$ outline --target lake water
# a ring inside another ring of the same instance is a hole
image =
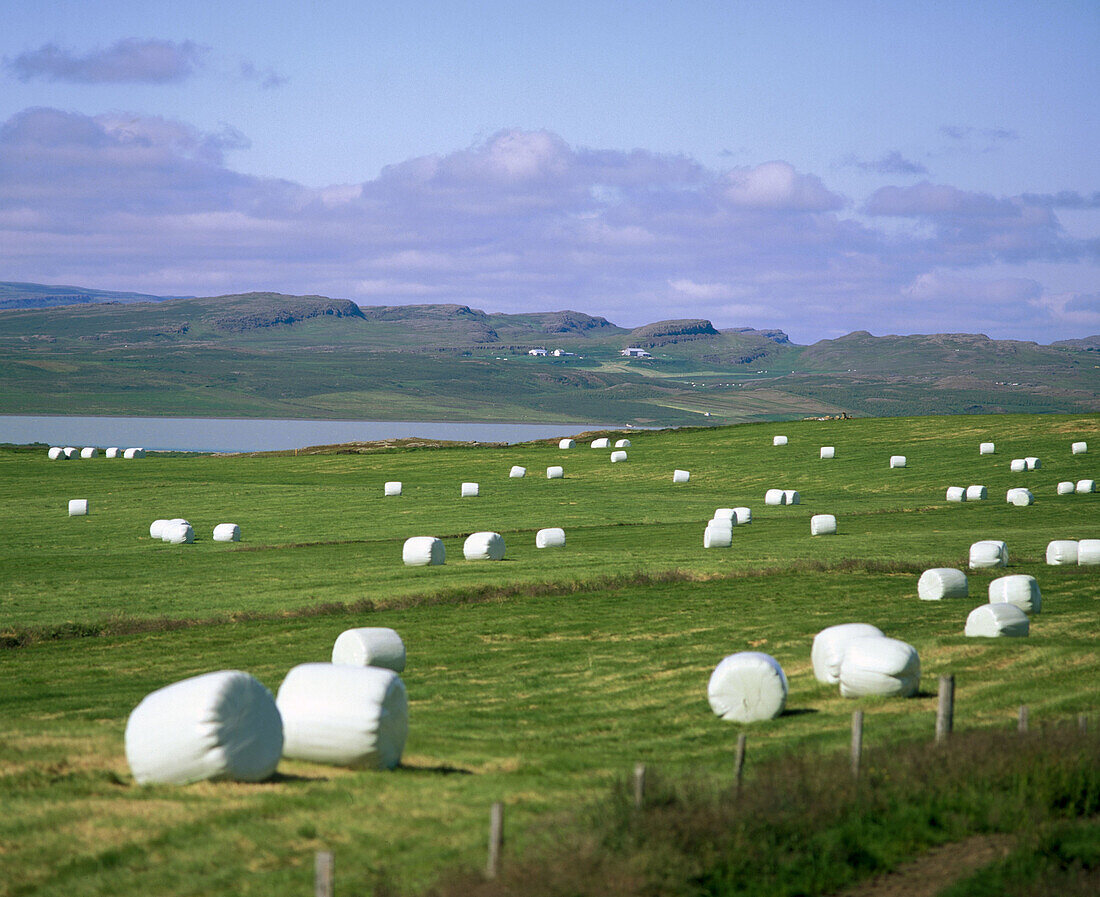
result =
[[[51,445],[142,447],[153,450],[239,452],[285,450],[310,446],[411,437],[446,440],[513,443],[545,438],[570,436],[589,430],[615,427],[597,424],[535,424],[416,422],[411,421],[287,420],[73,416],[34,416],[0,415],[0,443],[26,444],[39,442]]]

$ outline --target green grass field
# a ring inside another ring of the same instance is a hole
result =
[[[791,680],[787,715],[750,727],[750,763],[789,752],[829,755],[846,745],[852,708],[864,707],[869,746],[930,738],[938,675],[957,676],[956,730],[1010,728],[1022,703],[1038,727],[1087,712],[1100,725],[1100,568],[1046,567],[1044,547],[1053,538],[1100,538],[1100,495],[1055,495],[1055,483],[1100,475],[1100,417],[1007,416],[805,422],[630,434],[629,462],[611,465],[606,451],[533,443],[515,446],[227,456],[152,455],[142,460],[49,462],[44,448],[0,450],[0,793],[0,894],[308,894],[315,850],[334,850],[340,894],[386,878],[403,890],[423,888],[447,870],[481,865],[488,807],[497,798],[508,804],[509,856],[547,840],[548,821],[596,801],[639,760],[668,773],[725,774],[739,727],[717,721],[705,701],[706,678],[723,655],[752,648],[774,654]],[[408,645],[411,728],[402,768],[388,774],[283,761],[273,782],[138,788],[130,779],[121,741],[127,715],[146,693],[171,682],[214,669],[247,669],[274,692],[290,666],[328,658],[336,635],[359,624],[393,626]],[[961,636],[967,612],[984,600],[991,571],[970,574],[970,599],[933,603],[916,599],[916,576],[927,566],[964,566],[970,543],[984,537],[1008,541],[1011,572],[1033,573],[1043,589],[1043,607],[1027,640],[977,641]],[[825,626],[851,621],[870,622],[919,650],[926,684],[914,699],[847,701],[813,679],[808,656],[813,635]],[[750,505],[755,522],[735,529],[732,549],[703,551],[701,531],[716,507]],[[414,534],[443,537],[449,560],[442,568],[404,568],[401,541]],[[487,528],[504,534],[509,552],[504,562],[465,562],[461,550],[464,535]],[[195,524],[196,544],[172,547],[148,538],[150,521],[177,515]],[[989,501],[956,505],[944,500],[947,485],[986,484]],[[546,525],[566,528],[566,549],[536,551],[533,533]],[[802,505],[766,508],[762,497],[770,486],[799,489]],[[818,512],[838,515],[838,536],[810,538],[809,517]],[[213,543],[210,530],[224,520],[241,525],[241,544]],[[1019,484],[1031,488],[1037,503],[1023,509],[1004,503],[1004,491]],[[1042,469],[1012,475],[1009,460],[1039,455]],[[69,498],[88,498],[90,516],[67,518]],[[402,497],[382,498],[382,483],[403,480]],[[459,484],[479,481],[480,497],[460,499]],[[1089,440],[1092,454],[1070,455],[1070,441]],[[565,465],[565,480],[544,479],[549,464]],[[978,442],[995,440],[998,454],[979,457]],[[690,469],[690,483],[673,485],[672,469]],[[889,455],[906,454],[908,467],[890,471]],[[836,445],[836,460],[818,460],[820,445]],[[527,466],[526,479],[508,479],[511,464]],[[789,446],[771,446],[775,433],[788,434]]]

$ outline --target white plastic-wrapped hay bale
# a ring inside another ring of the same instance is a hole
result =
[[[123,452],[123,458],[128,460],[135,459],[139,457],[137,448],[126,448]]]
[[[966,488],[953,486],[946,489],[946,501],[951,502],[965,502],[967,499]]]
[[[164,526],[171,522],[169,519],[156,519],[150,524],[149,531],[150,537],[154,539],[162,539],[163,531]]]
[[[575,447],[575,440],[568,438],[564,438],[559,441],[558,445],[559,449],[571,449]]]
[[[969,551],[969,567],[973,569],[1003,567],[1008,565],[1008,552],[1006,543],[1001,540],[981,540],[972,544]]]
[[[798,491],[794,490],[784,490],[784,503],[787,505],[796,505],[800,504],[800,495]]]
[[[80,452],[80,457],[83,459],[92,459],[98,457],[98,448],[94,447],[83,447]]]
[[[839,690],[842,697],[851,698],[870,696],[895,696],[908,697],[917,693],[920,681],[920,666],[919,655],[914,647],[902,641],[885,637],[865,637],[853,639],[849,642],[841,662],[839,674]]]
[[[788,444],[788,437],[784,435],[777,435],[773,437],[773,446],[783,446]]]
[[[405,686],[395,671],[378,667],[307,663],[291,668],[279,689],[276,703],[284,721],[284,757],[344,766],[392,769],[399,764],[408,732],[408,702]]]
[[[523,478],[526,474],[526,467],[515,465],[510,469],[509,476],[511,478]]]
[[[1071,443],[1071,453],[1075,455],[1087,453],[1088,449],[1087,444],[1088,443],[1081,441]]]
[[[564,478],[564,471],[562,466],[548,466],[546,470],[546,475],[547,479],[553,479]]]
[[[970,637],[1026,637],[1029,633],[1029,618],[1024,611],[1011,603],[984,604],[970,612],[965,623],[964,635]]]
[[[1011,604],[1028,614],[1036,614],[1041,612],[1041,592],[1037,581],[1034,576],[1023,574],[1015,574],[997,578],[991,581],[988,588],[989,604]]]
[[[1085,566],[1100,565],[1100,539],[1083,539],[1078,542],[1078,565]]]
[[[731,521],[731,525],[737,525],[736,512],[734,508],[717,508],[714,513],[712,519],[715,520],[727,520]]]
[[[831,459],[835,458],[835,446],[821,446],[819,454],[820,459]]]
[[[487,560],[498,561],[503,559],[505,555],[505,541],[499,533],[485,531],[487,532],[476,532],[467,537],[464,542],[463,551],[466,560]]]
[[[968,597],[968,580],[966,575],[963,571],[952,568],[931,568],[923,572],[918,581],[918,595],[920,599],[926,601]]]
[[[1082,479],[1076,482],[1075,492],[1078,494],[1086,494],[1095,492],[1095,481],[1092,479]]]
[[[421,536],[407,538],[403,544],[402,555],[403,563],[407,566],[443,565],[445,561],[445,548],[441,539],[434,537]]]
[[[66,446],[62,450],[65,459],[70,460],[77,458],[79,455],[79,451],[76,447]]]
[[[1058,495],[1074,494],[1075,489],[1075,483],[1072,481],[1062,481],[1057,484],[1056,491]]]
[[[734,518],[736,521],[737,525],[742,525],[751,524],[752,520],[752,513],[750,507],[740,506],[734,508]]]
[[[689,481],[690,477],[689,471],[677,469],[675,469],[673,475],[673,483],[685,483]]]
[[[536,534],[536,548],[564,547],[566,543],[566,536],[563,528],[553,527],[540,529]]]
[[[172,544],[189,544],[194,542],[194,531],[192,526],[186,522],[176,522],[172,521],[164,525],[161,530],[161,535],[162,541]]]
[[[838,684],[841,664],[849,643],[855,639],[871,637],[885,637],[877,627],[862,623],[849,623],[831,626],[819,632],[814,639],[811,652],[811,660],[815,678],[820,682],[827,684]]]
[[[113,459],[120,458],[122,454],[120,447],[108,447],[105,451],[105,457],[108,459]]]
[[[829,514],[818,514],[811,517],[810,525],[811,535],[819,535],[836,534],[837,530],[837,523],[835,515]]]
[[[986,500],[988,496],[988,489],[983,485],[972,485],[967,487],[966,492],[966,500],[971,501]]]
[[[906,456],[898,455],[894,455],[890,457],[889,464],[889,468],[905,468],[907,465],[907,460]]]
[[[1020,458],[1018,459],[1012,459],[1010,463],[1010,468],[1011,472],[1022,472],[1027,470],[1027,464],[1026,459]]]
[[[1032,504],[1034,500],[1033,494],[1029,489],[1021,487],[1016,487],[1008,490],[1006,494],[1006,501],[1016,506],[1028,506]]]
[[[475,482],[464,482],[461,484],[460,495],[462,497],[477,497],[479,494],[479,484]]]
[[[64,459],[64,448],[55,446],[48,449],[48,456],[49,460],[53,460]]]
[[[707,696],[713,712],[723,720],[744,723],[772,719],[780,715],[784,709],[789,689],[787,678],[778,661],[770,655],[760,652],[741,652],[725,657],[714,669],[708,683]]]
[[[717,548],[729,548],[732,544],[732,527],[729,520],[712,520],[704,529],[703,544],[704,549]]]
[[[88,514],[88,499],[72,499],[68,501],[68,516],[83,516]]]
[[[765,505],[777,506],[786,504],[786,496],[784,490],[778,489],[768,489],[765,495]]]
[[[384,483],[384,497],[397,496],[401,496],[403,485],[401,481],[388,481]]]
[[[241,671],[229,670],[208,673],[171,684],[147,695],[130,714],[125,731],[125,754],[137,784],[183,784],[203,780],[263,781],[276,770],[284,745],[282,717],[270,692],[255,677]]]
[[[993,454],[995,453],[995,444],[992,442],[982,442],[979,446],[979,451],[980,455]]]
[[[1040,469],[1042,465],[1040,459],[1034,456],[1029,456],[1024,459],[1027,470],[1031,470]]]
[[[407,659],[405,646],[399,634],[390,627],[363,627],[344,630],[333,643],[332,664],[365,667],[380,667],[399,673],[405,669]]]
[[[606,449],[610,447],[610,439],[606,437],[603,437],[592,440],[590,447],[594,449]]]
[[[1045,558],[1048,565],[1078,565],[1078,542],[1074,540],[1052,540],[1047,545]]]
[[[238,542],[240,539],[240,526],[234,523],[222,523],[216,525],[213,530],[212,539],[217,542]]]
[[[615,463],[622,462],[627,460],[627,452],[622,450],[616,450],[611,453],[610,458],[611,463]]]
[[[623,438],[615,441],[614,446],[617,449],[627,448],[631,446],[631,442],[628,438]]]

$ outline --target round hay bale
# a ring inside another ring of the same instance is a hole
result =
[[[732,525],[737,525],[735,508],[719,508],[715,510],[712,520],[728,520],[732,521]]]
[[[557,479],[564,478],[564,471],[562,466],[549,466],[546,470],[546,479]]]
[[[720,521],[711,521],[704,530],[703,543],[704,549],[717,548],[729,548],[732,544],[732,527],[727,519]]]
[[[55,447],[57,446],[48,448],[48,456],[49,460],[53,460],[64,459],[64,451],[62,447]]]
[[[149,531],[150,538],[161,540],[163,536],[163,527],[171,522],[169,519],[156,519],[150,524]]]
[[[1012,604],[1000,603],[996,604],[986,604],[974,609],[968,616],[965,626],[964,635],[968,637],[1026,637],[1029,633],[1029,618],[1024,611]]]
[[[88,514],[88,499],[73,499],[68,501],[68,516],[83,516]]]
[[[820,459],[831,459],[835,458],[835,446],[821,446],[819,454]]]
[[[946,493],[946,501],[951,502],[964,502],[967,500],[966,489],[965,487],[948,487]]]
[[[1015,574],[997,578],[991,581],[988,588],[989,604],[1011,604],[1028,614],[1041,613],[1041,594],[1039,586],[1034,576],[1023,574]]]
[[[751,524],[752,520],[752,513],[750,507],[740,506],[734,508],[734,518],[736,521],[737,525],[742,525]]]
[[[264,781],[274,772],[283,753],[283,722],[271,693],[255,677],[241,671],[229,670],[208,673],[171,684],[147,695],[130,714],[125,731],[125,755],[137,784],[185,784],[202,780],[229,780],[247,782]]]
[[[560,547],[564,547],[566,543],[566,539],[565,532],[563,528],[552,527],[540,529],[536,534],[536,548],[540,549],[545,548]]]
[[[827,514],[818,514],[811,517],[810,525],[811,535],[824,535],[837,533],[837,523],[835,515]]]
[[[773,437],[773,446],[784,446],[788,444],[788,437],[784,435],[777,435]]]
[[[744,723],[772,719],[780,715],[784,709],[789,689],[788,680],[778,661],[770,655],[760,652],[741,652],[725,657],[714,669],[708,683],[707,696],[713,712],[723,720]]]
[[[475,532],[464,540],[463,552],[466,560],[485,560],[498,561],[503,559],[505,555],[505,541],[498,532]]]
[[[139,457],[137,453],[139,449],[133,448],[126,448],[123,452],[123,458],[128,460],[133,459]]]
[[[622,462],[627,460],[627,451],[618,450],[611,453],[610,458],[611,463],[615,463]]]
[[[222,523],[214,526],[212,538],[214,542],[238,542],[240,539],[240,526],[234,523]]]
[[[784,503],[787,505],[796,505],[800,504],[800,495],[798,491],[794,490],[784,490]]]
[[[778,489],[768,489],[765,495],[765,505],[778,506],[786,504],[786,494],[784,490]]]
[[[999,540],[981,540],[972,544],[969,551],[969,565],[970,569],[1004,567],[1008,565],[1008,552],[1006,542]]]
[[[631,442],[628,438],[623,438],[615,441],[614,446],[617,449],[627,448],[631,446]]]
[[[979,453],[982,455],[991,454],[995,454],[995,444],[992,442],[981,442],[979,448]]]
[[[1018,487],[1007,490],[1006,501],[1017,506],[1029,506],[1034,502],[1034,497],[1028,488]]]
[[[610,439],[606,437],[603,437],[592,440],[590,447],[594,449],[606,449],[610,447]]]
[[[477,497],[479,494],[479,484],[475,482],[465,482],[461,484],[460,497]]]
[[[814,675],[819,682],[836,685],[839,681],[840,667],[848,645],[853,639],[869,637],[885,637],[877,627],[863,623],[849,623],[831,626],[819,632],[814,639],[811,652],[811,659]]]
[[[571,449],[575,447],[575,440],[568,438],[564,438],[559,441],[558,445],[559,449]]]
[[[969,501],[986,500],[988,497],[988,489],[983,485],[972,485],[967,487],[966,494],[966,500]]]
[[[1082,479],[1076,482],[1075,490],[1077,494],[1086,494],[1095,492],[1095,481],[1092,479]]]
[[[120,458],[122,455],[121,449],[118,447],[108,447],[105,451],[105,457],[109,459],[113,459]]]
[[[1030,456],[1028,457],[1024,458],[1027,470],[1031,470],[1040,469],[1042,465],[1040,460],[1038,457]]]
[[[1057,484],[1056,491],[1058,495],[1074,494],[1075,489],[1075,483],[1072,481],[1062,481]]]
[[[98,457],[98,449],[95,447],[83,447],[80,452],[80,457],[83,459],[92,459]]]
[[[687,483],[690,478],[690,474],[688,470],[675,469],[673,475],[673,483]]]
[[[70,446],[65,446],[62,450],[66,460],[71,460],[77,458],[79,455],[79,451],[77,448]]]
[[[1046,550],[1046,564],[1051,565],[1078,565],[1078,542],[1074,540],[1054,540],[1048,543]]]
[[[1100,565],[1100,539],[1084,539],[1078,541],[1078,565],[1085,566]]]
[[[422,536],[407,538],[403,544],[402,555],[403,563],[407,566],[417,566],[440,565],[445,564],[445,548],[443,543],[439,538],[433,537]]]
[[[961,570],[950,568],[932,568],[923,572],[918,581],[918,595],[920,599],[925,601],[968,597],[968,580],[966,574]]]
[[[1010,460],[1010,468],[1011,472],[1022,472],[1027,470],[1027,463],[1024,458]]]
[[[1081,441],[1071,443],[1071,453],[1075,455],[1087,453],[1088,449],[1087,444],[1088,443]]]
[[[893,696],[910,697],[918,692],[920,681],[920,663],[918,653],[914,647],[902,641],[890,638],[873,636],[852,639],[848,644],[840,665],[839,677],[839,690],[842,697],[851,698],[870,696]]]
[[[399,634],[390,627],[362,627],[344,630],[334,642],[331,663],[339,665],[386,668],[400,674],[405,668],[407,659],[405,646]]]
[[[186,522],[179,522],[171,521],[163,526],[161,530],[161,535],[162,541],[172,544],[189,544],[194,542],[194,531],[192,526]]]
[[[405,686],[395,671],[378,667],[307,663],[291,668],[279,689],[275,701],[284,721],[284,757],[343,766],[391,769],[399,764],[408,732],[408,701]]]
[[[403,485],[401,481],[387,481],[384,485],[384,497],[395,496],[401,496]]]
[[[907,461],[906,456],[896,455],[890,456],[889,465],[890,468],[905,468],[907,465]]]
[[[515,465],[510,468],[509,477],[512,478],[523,478],[526,474],[526,467]]]

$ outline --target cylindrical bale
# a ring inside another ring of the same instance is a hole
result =
[[[1053,540],[1047,544],[1046,553],[1046,564],[1051,565],[1078,565],[1078,542],[1074,540]]]
[[[53,460],[64,459],[64,448],[55,446],[48,449],[48,459]]]
[[[1040,459],[1034,456],[1029,456],[1024,459],[1027,470],[1034,470],[1039,469],[1042,467]]]
[[[837,523],[835,515],[827,514],[818,514],[811,517],[810,525],[811,535],[817,535],[836,534],[837,530]]]
[[[69,460],[77,458],[79,455],[79,450],[75,447],[71,446],[67,446],[62,449],[65,459]]]
[[[123,459],[134,459],[138,457],[136,448],[126,448],[123,452]]]
[[[118,447],[108,447],[105,451],[105,457],[109,459],[115,459],[121,457],[121,449]]]
[[[916,648],[902,641],[884,637],[866,637],[854,639],[849,643],[842,659],[839,675],[839,689],[842,697],[852,698],[876,695],[910,697],[918,692],[920,680],[920,662]]]
[[[596,449],[606,449],[610,447],[610,440],[606,437],[600,437],[602,438],[593,439],[590,445],[591,448]]]
[[[526,467],[515,465],[510,469],[509,476],[511,478],[523,478],[526,474]]]
[[[564,438],[559,441],[558,445],[559,449],[571,449],[575,447],[575,440],[568,438]]]
[[[1041,594],[1039,586],[1034,576],[1023,574],[1015,574],[997,578],[991,581],[988,588],[989,604],[1011,604],[1028,614],[1036,614],[1041,612]]]
[[[788,444],[788,437],[784,435],[777,435],[773,437],[773,446],[783,446]]]
[[[183,784],[208,779],[253,782],[265,780],[276,770],[284,746],[282,717],[270,692],[258,680],[244,672],[231,670],[213,672],[176,682],[147,695],[129,715],[125,732],[125,754],[137,784]]]
[[[399,764],[408,732],[408,702],[405,686],[395,671],[378,667],[307,663],[291,668],[279,689],[275,701],[284,721],[284,757],[343,766],[391,769]]]
[[[777,506],[786,504],[786,496],[784,490],[778,489],[768,489],[765,495],[765,505]]]
[[[883,633],[875,626],[863,623],[850,623],[831,626],[819,632],[814,639],[811,652],[811,661],[815,677],[819,682],[836,685],[839,681],[840,666],[849,643],[854,639],[869,637],[884,637]]]
[[[222,523],[215,526],[213,532],[212,537],[213,541],[222,542],[238,542],[240,539],[240,526],[234,523]]]
[[[631,442],[628,438],[623,438],[615,441],[614,446],[617,449],[627,448],[631,446]]]
[[[995,444],[992,442],[981,442],[979,448],[979,453],[982,455],[991,454],[995,454]]]
[[[1084,539],[1078,541],[1078,564],[1083,566],[1100,565],[1100,539]]]
[[[729,524],[728,519],[723,521],[712,521],[705,529],[703,539],[703,546],[705,549],[716,548],[729,548],[732,544],[732,528]]]
[[[163,528],[172,521],[168,519],[156,519],[150,524],[149,531],[150,537],[154,539],[162,539],[163,535]]]
[[[400,673],[405,669],[407,659],[405,646],[400,636],[394,629],[386,627],[361,627],[346,630],[339,635],[333,646],[331,662],[340,665],[380,667]]]
[[[565,532],[563,528],[552,527],[540,529],[536,534],[536,548],[564,547],[566,542]]]
[[[88,499],[72,499],[68,501],[68,516],[83,516],[88,514]]]
[[[616,450],[611,453],[610,458],[610,462],[615,463],[622,462],[627,460],[627,452],[622,450]]]
[[[966,494],[966,500],[969,501],[986,500],[988,496],[988,489],[983,485],[972,485],[967,487]]]
[[[441,565],[445,563],[445,550],[442,540],[435,537],[422,536],[407,538],[403,545],[402,556],[403,563],[408,566]]]
[[[401,481],[387,481],[384,485],[384,497],[393,496],[401,496],[403,485]]]
[[[737,525],[736,514],[734,508],[717,508],[712,516],[714,520],[728,520],[732,521],[732,525]]]
[[[1027,463],[1025,459],[1020,458],[1010,460],[1010,468],[1011,472],[1022,472],[1027,470]]]
[[[1056,492],[1059,495],[1073,494],[1075,490],[1075,483],[1072,481],[1062,481],[1057,484]]]
[[[969,567],[973,569],[980,568],[991,568],[1008,566],[1008,554],[1006,542],[999,540],[981,540],[972,544],[969,551]]]
[[[161,532],[162,541],[172,544],[189,544],[194,542],[194,533],[193,528],[189,523],[169,522],[162,527]]]
[[[964,502],[967,500],[965,487],[956,487],[948,487],[946,491],[946,501],[951,502]]]
[[[564,478],[564,471],[562,466],[548,466],[546,470],[546,475],[547,479],[553,479]]]
[[[1016,506],[1029,506],[1034,502],[1034,497],[1028,488],[1017,487],[1008,490],[1006,494],[1006,501]]]
[[[80,452],[80,457],[83,459],[92,459],[98,457],[98,449],[95,447],[83,447]]]
[[[1071,453],[1075,455],[1087,453],[1088,449],[1087,444],[1088,443],[1081,441],[1071,443]]]
[[[800,504],[800,495],[798,491],[794,490],[784,490],[784,503],[787,505],[796,505]]]
[[[734,518],[739,526],[752,523],[752,513],[750,507],[740,506],[733,509],[734,511]]]
[[[708,682],[707,697],[713,712],[723,720],[744,723],[772,719],[780,715],[784,709],[789,689],[788,680],[778,661],[770,655],[760,652],[740,652],[726,657],[716,666]]]
[[[1077,494],[1086,494],[1095,492],[1095,481],[1092,479],[1082,479],[1076,482],[1075,490]]]
[[[690,478],[690,474],[688,470],[675,469],[673,475],[673,483],[684,483],[688,482]]]
[[[464,540],[463,552],[466,560],[487,560],[498,561],[503,559],[505,555],[505,541],[499,533],[486,531],[473,533]]]
[[[889,465],[890,468],[905,468],[907,465],[907,461],[906,456],[896,455],[890,456]]]
[[[968,597],[968,580],[966,574],[961,570],[950,568],[934,568],[923,571],[918,581],[918,595],[920,599],[926,601]]]
[[[964,635],[968,637],[1026,637],[1029,633],[1029,618],[1024,611],[1012,604],[1000,603],[979,606],[969,613],[965,626]]]
[[[477,497],[479,494],[479,484],[475,482],[464,482],[461,484],[460,497]]]
[[[821,446],[819,455],[820,459],[831,459],[835,458],[835,446]]]

